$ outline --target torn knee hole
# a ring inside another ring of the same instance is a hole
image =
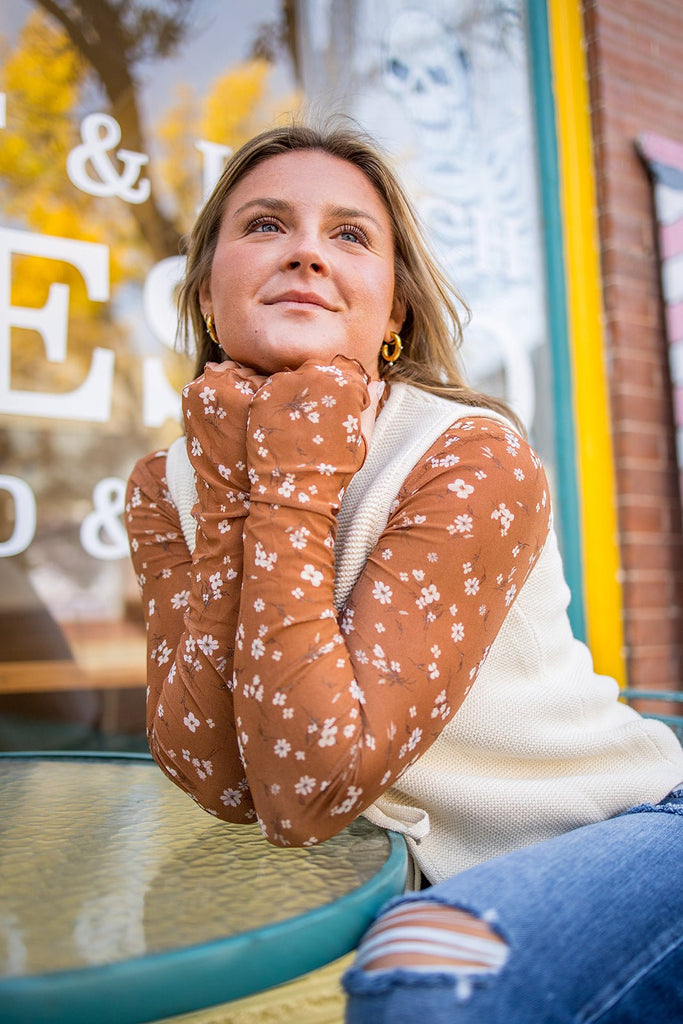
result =
[[[375,922],[361,943],[356,962],[364,971],[396,969],[453,973],[458,976],[495,973],[501,969],[507,959],[508,946],[487,921],[467,911],[430,901],[414,901],[394,908]]]

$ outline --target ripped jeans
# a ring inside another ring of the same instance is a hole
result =
[[[348,996],[346,1024],[672,1024],[683,1021],[683,787],[654,806],[642,805],[618,816],[486,862],[423,891],[407,894],[388,903],[360,946],[356,961],[342,979]],[[446,931],[434,930],[433,921],[453,917]],[[425,966],[425,949],[436,961]],[[461,927],[463,919],[473,922],[474,928]]]

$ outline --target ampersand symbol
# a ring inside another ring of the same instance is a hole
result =
[[[123,149],[117,150],[115,155],[124,166],[120,175],[108,154],[121,141],[121,130],[117,121],[107,114],[93,113],[84,118],[81,124],[82,143],[69,152],[66,167],[68,176],[74,185],[86,193],[100,197],[116,196],[130,203],[137,204],[143,203],[149,198],[151,187],[149,179],[138,180],[142,166],[148,162],[148,155]],[[93,178],[88,172],[88,162],[99,177]]]
[[[98,482],[93,491],[93,499],[94,511],[88,514],[81,524],[80,535],[81,544],[88,554],[101,560],[113,560],[127,556],[128,548],[126,532],[118,517],[123,513],[125,501],[125,482],[119,478],[109,477]]]

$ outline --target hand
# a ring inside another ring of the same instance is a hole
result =
[[[183,410],[189,457],[198,476],[208,485],[221,492],[226,488],[245,495],[249,490],[246,459],[246,426],[251,400],[265,379],[254,371],[231,360],[220,363],[207,363],[202,374],[183,388]]]
[[[209,369],[218,375],[230,371],[234,371],[236,375],[253,383],[255,391],[269,378],[250,367],[230,359],[226,359],[220,363],[208,362],[205,366],[205,372]]]
[[[304,503],[309,511],[318,508],[326,514],[339,499],[340,492],[362,465],[366,454],[366,443],[361,416],[366,407],[370,410],[366,428],[369,437],[381,391],[377,381],[370,391],[368,376],[356,361],[338,355],[331,364],[321,364],[312,360],[292,371],[281,371],[272,375],[258,391],[251,403],[247,433],[247,452],[252,487],[250,500],[299,507]]]
[[[368,385],[368,394],[370,399],[370,403],[367,408],[362,411],[360,416],[361,430],[368,449],[375,425],[378,405],[385,390],[386,385],[384,381],[380,380],[371,380]]]

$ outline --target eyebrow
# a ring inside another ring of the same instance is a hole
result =
[[[285,213],[293,210],[292,204],[284,200],[266,197],[250,199],[237,209],[234,215],[238,216],[252,207],[261,207],[272,211]],[[354,207],[334,206],[327,211],[328,215],[334,219],[344,220],[365,219],[375,224],[379,228],[383,227],[379,221],[366,211]]]

